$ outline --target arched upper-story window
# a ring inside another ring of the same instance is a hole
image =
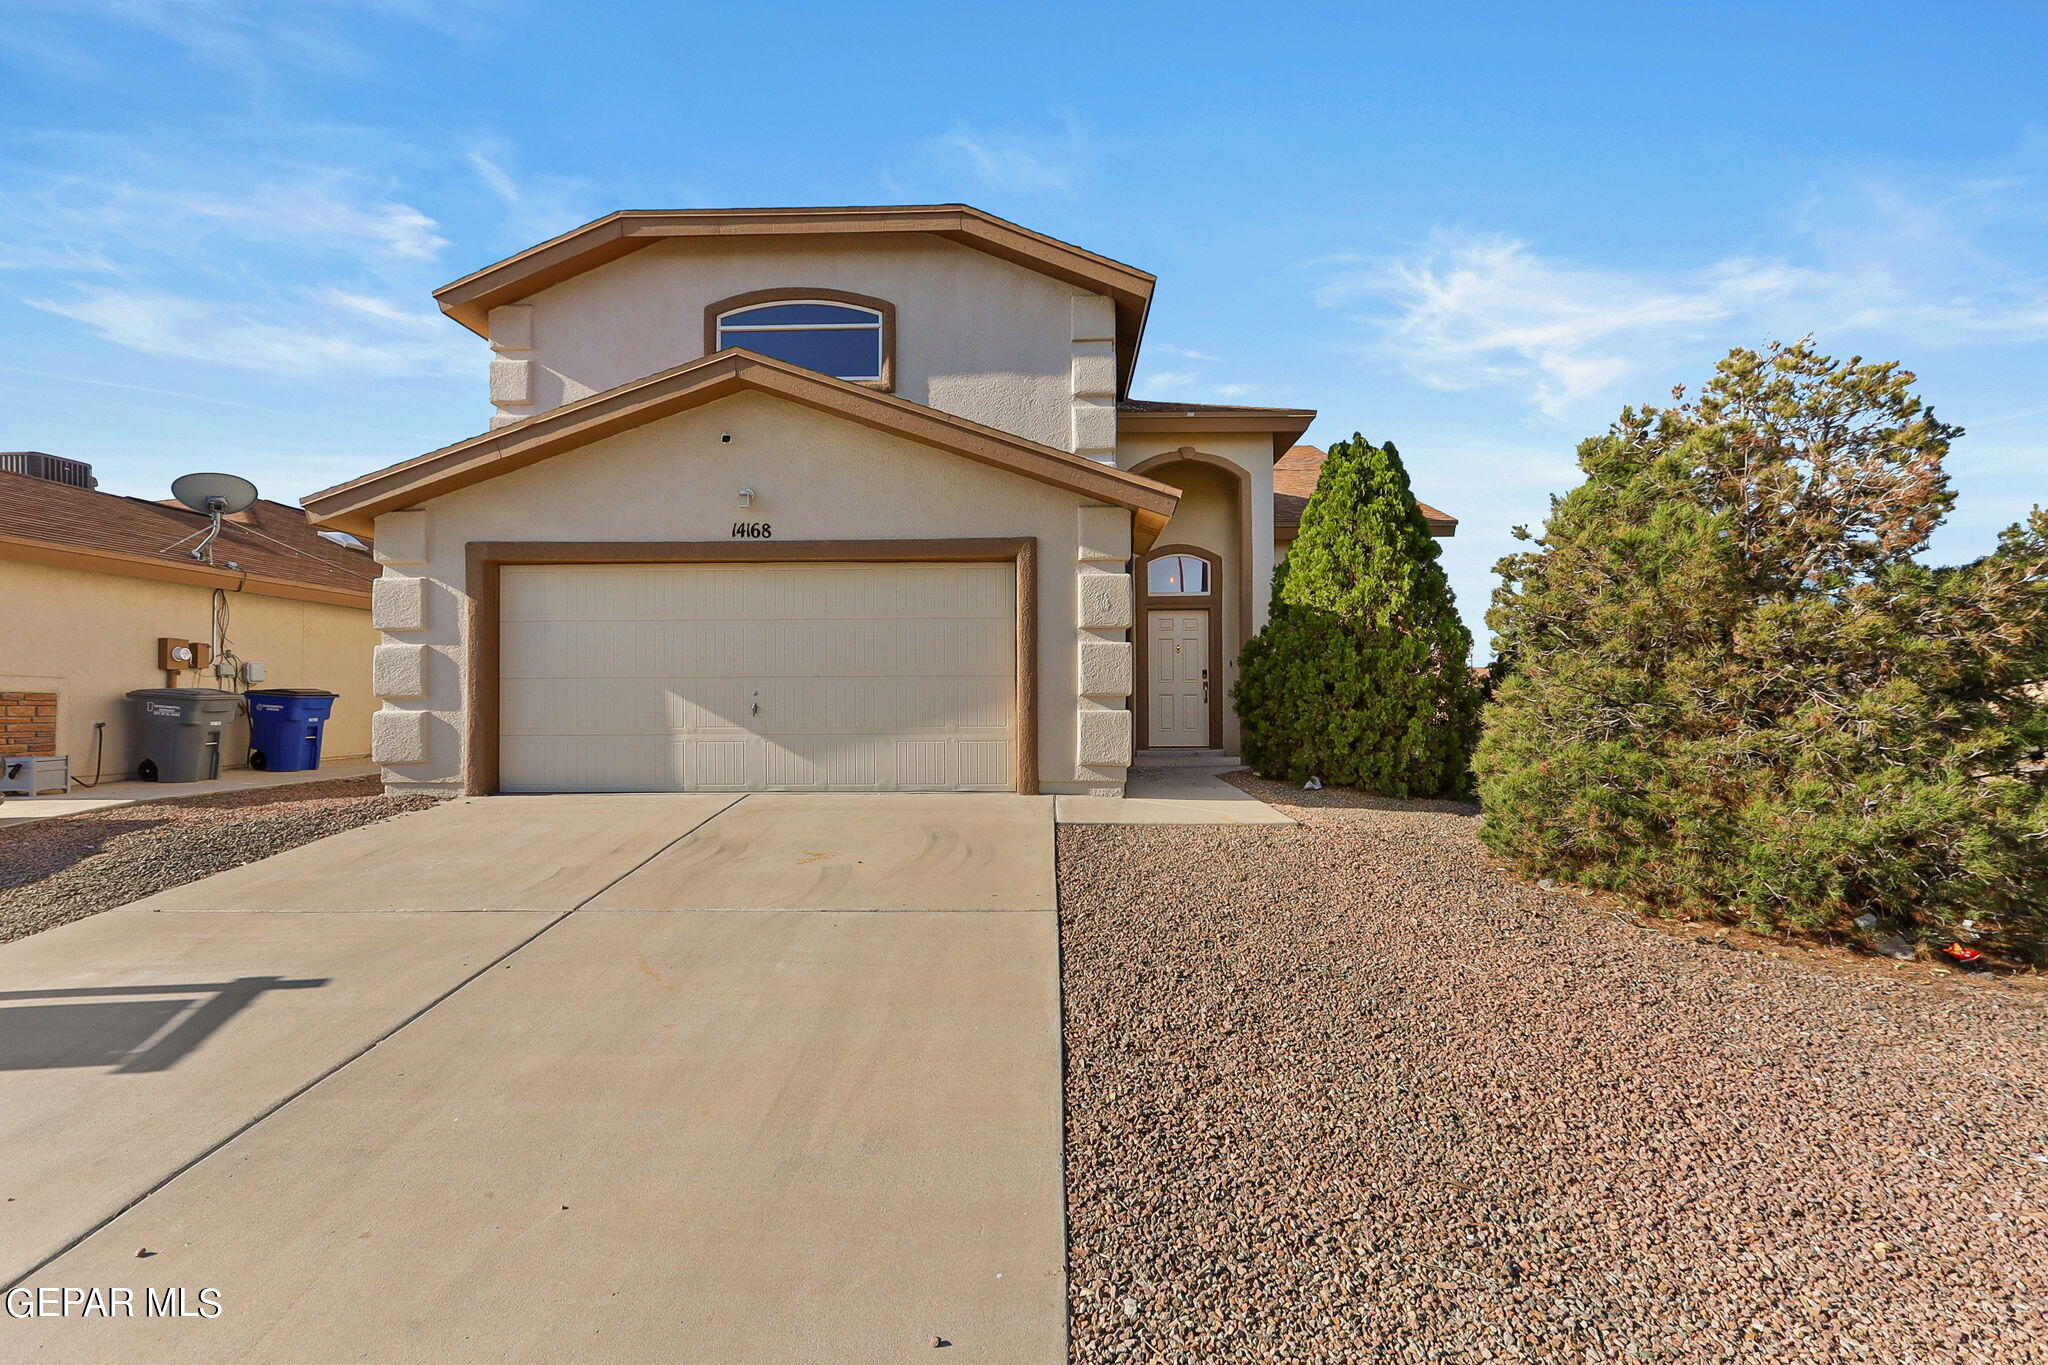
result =
[[[706,314],[706,352],[737,346],[846,380],[888,389],[893,385],[894,308],[885,301],[834,290],[763,290],[712,304]]]
[[[1151,560],[1148,566],[1147,591],[1150,596],[1205,595],[1211,594],[1210,566],[1203,558],[1188,554],[1165,554]]]

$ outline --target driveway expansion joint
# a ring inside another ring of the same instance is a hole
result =
[[[501,965],[567,918],[570,911],[558,913],[507,950],[497,955],[353,1052],[295,1088],[178,1165],[161,1178],[12,1279],[0,1284],[0,1294],[12,1291],[92,1238],[105,1228],[326,1081],[332,1079],[491,970]]]

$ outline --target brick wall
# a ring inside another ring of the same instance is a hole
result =
[[[48,755],[56,752],[57,696],[53,693],[0,692],[0,755]]]

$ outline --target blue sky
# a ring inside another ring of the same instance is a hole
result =
[[[550,6],[477,0],[0,0],[0,444],[91,459],[109,490],[162,497],[170,477],[196,467],[241,471],[283,500],[483,429],[485,346],[433,310],[432,287],[614,207],[966,201],[1152,271],[1160,278],[1137,395],[1317,407],[1319,442],[1360,430],[1401,445],[1421,496],[1463,519],[1445,560],[1475,626],[1509,532],[1573,482],[1572,449],[1620,409],[1704,378],[1727,347],[1812,332],[1827,350],[1905,360],[1942,416],[1969,429],[1950,462],[1961,501],[1935,552],[1968,559],[2042,495],[2048,409],[2048,11],[2035,4],[1574,5],[808,4]]]

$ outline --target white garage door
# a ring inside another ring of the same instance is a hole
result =
[[[977,564],[507,565],[501,578],[500,785],[504,791],[812,790],[1010,790],[1014,781],[1015,676],[1014,565]]]

